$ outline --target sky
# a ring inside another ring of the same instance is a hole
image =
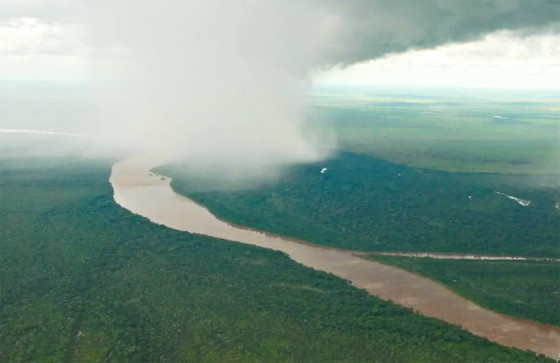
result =
[[[240,168],[314,161],[323,158],[336,142],[330,132],[310,135],[305,128],[307,91],[312,84],[339,84],[466,87],[528,88],[558,89],[560,69],[560,0],[309,0],[305,1],[291,0],[159,0],[3,0],[0,13],[0,81],[86,81],[94,93],[88,116],[71,121],[72,129],[56,129],[49,119],[44,124],[45,130],[77,133],[116,140],[122,144],[188,159],[197,164],[234,172]],[[34,108],[33,99],[20,98],[7,123],[18,128],[18,109]],[[48,102],[60,109],[57,116],[82,107],[68,98]]]
[[[329,70],[313,73],[311,79],[317,84],[395,86],[407,87],[486,88],[527,89],[560,90],[560,34],[535,34],[523,37],[509,31],[497,31],[477,40],[461,43],[448,44],[428,49],[412,50],[397,54],[391,54],[379,59],[361,62],[347,67],[336,66]]]
[[[560,89],[560,35],[547,31],[526,36],[510,31],[496,31],[475,40],[438,46],[428,49],[416,49],[388,55],[379,59],[368,60],[351,65],[336,65],[331,68],[312,70],[309,75],[312,82],[318,84],[329,84],[391,86],[438,87],[531,88]],[[83,39],[85,29],[78,24],[49,24],[32,17],[21,17],[4,20],[0,25],[0,80],[53,81],[90,81],[92,76],[89,68],[88,57],[91,53]]]
[[[312,82],[320,84],[340,84],[418,86],[527,88],[560,88],[560,35],[542,13],[544,27],[528,33],[498,29],[483,35],[478,35],[473,39],[435,46],[424,49],[413,44],[413,49],[390,51],[372,52],[372,59],[361,59],[354,64],[343,57],[337,62],[318,64],[315,68],[306,66],[307,75]],[[119,49],[104,49],[103,55],[94,49],[87,38],[87,21],[78,5],[58,0],[49,5],[46,1],[9,0],[7,10],[0,18],[0,80],[91,81],[95,76],[92,71],[92,58],[105,57],[108,63]],[[389,7],[387,17],[405,23],[401,12]],[[560,19],[559,1],[553,0],[552,8]],[[507,1],[500,1],[504,8],[516,1]],[[526,20],[531,27],[540,22]],[[349,1],[355,3],[355,8],[362,6],[359,1]],[[547,0],[537,0],[529,3],[545,3]],[[431,6],[429,0],[424,7],[429,11]],[[376,18],[372,17],[372,23],[377,22]],[[348,17],[356,19],[355,14]]]

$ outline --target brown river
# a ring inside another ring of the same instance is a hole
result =
[[[287,253],[294,261],[315,269],[331,273],[349,281],[356,287],[365,289],[371,294],[409,308],[423,315],[440,319],[449,323],[458,325],[474,334],[485,337],[500,344],[541,353],[555,359],[560,355],[560,328],[502,315],[483,308],[459,296],[438,283],[395,267],[385,265],[360,258],[355,251],[349,251],[316,245],[238,227],[218,219],[204,207],[174,192],[170,186],[170,179],[153,174],[149,171],[167,160],[146,156],[139,156],[118,162],[113,165],[110,181],[114,190],[114,200],[122,207],[134,213],[145,217],[153,222],[174,229],[254,245]]]

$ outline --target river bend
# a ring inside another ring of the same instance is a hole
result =
[[[148,156],[137,156],[113,164],[110,182],[113,188],[116,203],[133,213],[143,216],[155,223],[174,229],[262,247],[287,253],[294,261],[315,269],[331,273],[349,281],[356,287],[365,289],[371,294],[409,308],[423,315],[440,319],[449,323],[458,325],[471,332],[500,344],[541,353],[556,359],[560,352],[560,328],[525,320],[502,315],[483,308],[461,297],[442,285],[433,281],[397,268],[361,258],[351,251],[314,245],[235,226],[218,219],[204,207],[174,192],[169,184],[172,179],[153,174],[150,170],[160,165],[165,164],[166,160]]]

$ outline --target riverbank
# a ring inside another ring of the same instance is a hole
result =
[[[285,252],[294,260],[308,267],[331,273],[351,282],[354,286],[365,289],[371,294],[409,308],[425,316],[434,317],[459,326],[475,334],[504,345],[531,350],[556,359],[560,345],[560,329],[547,325],[501,315],[482,308],[461,297],[439,284],[427,279],[394,267],[366,260],[357,256],[353,252],[310,245],[250,230],[239,228],[219,220],[206,209],[183,196],[176,194],[170,187],[170,179],[151,173],[150,170],[162,164],[166,160],[145,156],[127,159],[113,165],[110,181],[113,187],[115,201],[124,208],[147,218],[153,222],[178,230],[234,241]]]
[[[101,361],[148,362],[168,361],[175,362],[396,362],[547,362],[547,357],[493,343],[440,320],[425,317],[392,303],[379,299],[333,275],[307,268],[280,252],[179,231],[157,225],[116,205],[108,178],[113,162],[83,158],[21,158],[17,160],[0,158],[0,252],[1,300],[0,362],[97,362]]]

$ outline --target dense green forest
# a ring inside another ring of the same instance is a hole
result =
[[[500,346],[443,322],[413,314],[410,310],[379,300],[333,276],[298,265],[281,253],[170,230],[153,224],[120,208],[114,203],[108,179],[110,163],[35,159],[31,160],[18,159],[0,161],[0,362],[119,361],[149,362],[160,361],[310,361],[387,362],[392,361],[430,362],[441,361],[503,362],[547,360],[530,353]]]
[[[556,325],[560,325],[560,310],[557,305],[560,300],[560,263],[553,261],[523,261],[447,260],[428,258],[421,258],[372,255],[369,258],[380,262],[397,266],[412,272],[420,274],[444,284],[460,295],[492,310],[510,315]]]
[[[249,183],[245,189],[227,190],[227,182],[201,176],[183,164],[157,169],[162,173],[174,177],[172,188],[205,205],[216,215],[234,223],[326,245],[359,250],[382,251],[429,251],[560,257],[560,210],[554,206],[560,199],[558,188],[545,187],[546,176],[532,177],[520,175],[474,174],[424,170],[351,153],[341,153],[331,159],[320,163],[296,166],[286,170],[284,176],[275,183],[255,187]],[[526,208],[496,191],[531,201]],[[324,174],[320,173],[323,167],[328,168]]]

